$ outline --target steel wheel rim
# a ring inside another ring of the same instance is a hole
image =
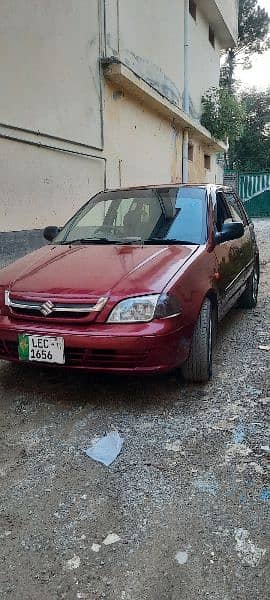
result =
[[[212,314],[209,321],[208,346],[208,365],[209,373],[211,376],[212,368],[212,351],[213,333]]]
[[[252,288],[252,292],[254,303],[257,299],[258,289],[258,274],[257,269],[254,269],[253,275]]]

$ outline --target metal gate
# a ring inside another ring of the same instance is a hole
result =
[[[240,173],[238,179],[238,192],[240,197],[244,202],[246,210],[251,217],[270,217],[270,172],[261,173]]]
[[[248,214],[252,217],[270,217],[270,172],[240,173],[236,171],[225,170],[224,175],[224,185],[228,185],[236,190],[243,201]]]

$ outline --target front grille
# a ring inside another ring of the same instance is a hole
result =
[[[65,352],[66,362],[66,366],[81,366],[87,368],[105,369],[116,368],[135,368],[136,366],[143,365],[148,357],[148,352],[141,353],[139,354],[119,352],[115,350],[91,349],[66,348]]]
[[[138,366],[143,366],[149,357],[149,352],[137,353],[127,353],[119,352],[116,350],[76,348],[65,347],[65,366],[74,367],[82,367],[92,369],[115,369],[135,368]],[[0,340],[0,358],[5,358],[11,360],[18,360],[18,343],[13,341]],[[44,363],[47,367],[48,363]],[[41,365],[42,363],[37,363]]]
[[[30,317],[42,319],[46,318],[51,320],[58,319],[80,319],[84,318],[89,315],[89,312],[85,313],[77,312],[71,312],[67,310],[62,310],[64,311],[59,310],[50,314],[46,315],[42,315],[39,309],[33,309],[29,308],[29,309],[22,308],[12,307],[12,314],[14,315],[26,317]]]
[[[107,302],[107,298],[103,297],[96,300],[96,302],[86,303],[62,302],[53,302],[50,300],[26,300],[24,299],[11,297],[9,293],[7,293],[6,304],[9,308],[12,316],[17,317],[36,319],[61,320],[72,320],[89,319],[90,315],[93,318],[95,314],[101,311]]]

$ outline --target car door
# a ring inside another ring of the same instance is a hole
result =
[[[220,316],[223,316],[236,301],[237,296],[240,292],[241,284],[239,280],[239,275],[242,269],[242,244],[241,239],[226,241],[216,245],[214,250],[217,261],[217,283],[219,307]],[[233,222],[233,217],[223,192],[219,191],[216,195],[216,209],[214,218],[215,222],[214,224],[217,232],[221,231],[224,223]]]
[[[244,235],[237,241],[239,264],[239,285],[244,285],[252,271],[254,262],[254,241],[255,237],[253,227],[250,223],[244,210],[242,207],[241,203],[233,191],[230,192],[226,191],[224,195],[228,204],[234,222],[241,222],[244,226]]]

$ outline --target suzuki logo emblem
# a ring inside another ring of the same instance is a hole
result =
[[[48,301],[43,304],[42,304],[40,308],[40,312],[45,316],[49,316],[54,310],[54,304],[50,301]]]

